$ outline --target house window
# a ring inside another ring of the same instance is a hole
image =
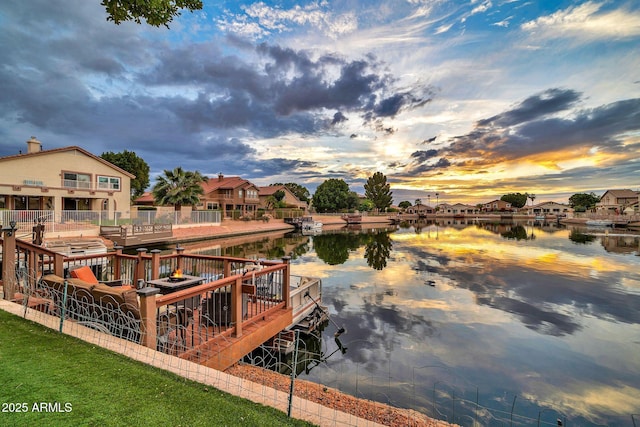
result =
[[[211,202],[207,202],[207,210],[217,210],[218,208],[218,203]]]
[[[240,189],[238,191],[238,195],[241,199],[243,196],[243,191],[244,190]]]
[[[118,177],[98,176],[97,181],[98,179],[98,189],[109,190],[120,190],[120,178]]]
[[[75,173],[69,172],[64,172],[63,175],[63,187],[67,188],[90,189],[91,187],[91,176],[88,174]]]
[[[0,196],[0,209],[6,209],[7,207],[7,205],[6,196]]]

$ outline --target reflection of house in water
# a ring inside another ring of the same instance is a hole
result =
[[[622,235],[608,235],[602,236],[600,240],[602,245],[607,252],[626,254],[632,254],[634,253],[640,257],[640,236],[628,234],[624,234]]]

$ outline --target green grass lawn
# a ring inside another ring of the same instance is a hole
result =
[[[309,426],[306,422],[288,418],[284,413],[217,390],[213,388],[143,364],[125,357],[0,310],[0,426],[207,426]],[[49,410],[41,413],[36,409]]]

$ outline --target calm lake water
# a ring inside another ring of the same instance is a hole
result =
[[[423,413],[470,427],[476,420],[483,425],[556,425],[558,418],[566,425],[633,425],[632,414],[640,414],[640,238],[631,232],[612,229],[569,229],[523,223],[519,224],[430,224],[364,231],[328,231],[314,237],[290,235],[274,239],[262,238],[236,246],[210,249],[216,254],[274,258],[293,253],[292,273],[323,278],[323,303],[329,307],[332,319],[315,345],[318,353],[299,376],[368,399],[416,409]],[[341,326],[347,331],[335,341],[334,332]],[[635,415],[635,421],[640,426],[640,415]]]

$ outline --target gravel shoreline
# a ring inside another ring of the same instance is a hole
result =
[[[354,397],[323,385],[304,380],[296,379],[294,387],[294,395],[330,408],[387,426],[443,427],[454,425],[443,421],[435,420],[413,410],[397,408],[381,403]],[[226,373],[288,393],[290,388],[290,377],[273,371],[245,364],[238,364],[226,370]]]

